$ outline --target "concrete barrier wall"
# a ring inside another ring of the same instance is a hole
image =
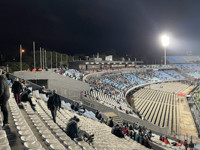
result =
[[[51,71],[47,71],[37,72],[39,71],[33,72],[29,72],[22,71],[18,72],[15,72],[13,75],[26,80],[47,80],[48,88],[49,89],[56,89],[58,94],[60,94],[66,97],[73,99],[80,99],[80,95],[81,91],[89,90],[89,84],[85,83],[81,81],[72,79],[72,78],[57,74]]]

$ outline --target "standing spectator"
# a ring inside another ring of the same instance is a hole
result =
[[[17,104],[19,105],[21,101],[20,94],[22,91],[22,86],[20,82],[19,83],[19,78],[15,78],[15,80],[12,86],[12,91],[14,94],[15,99]]]
[[[188,144],[186,139],[184,142],[185,150],[189,149],[188,148]]]
[[[52,95],[50,95],[48,100],[47,105],[51,112],[53,119],[53,120],[56,124],[56,115],[57,109],[60,109],[61,107],[61,103],[60,96],[55,93],[55,91],[54,89]]]
[[[0,75],[0,107],[4,117],[2,118],[4,118],[3,121],[3,127],[7,126],[8,124],[8,113],[7,106],[7,102],[10,96],[8,81],[7,82],[6,76],[2,75]]]

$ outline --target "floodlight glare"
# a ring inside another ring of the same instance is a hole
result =
[[[165,47],[169,45],[169,37],[165,35],[164,34],[161,38],[162,43],[163,47]]]

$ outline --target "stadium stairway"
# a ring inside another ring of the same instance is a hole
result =
[[[112,112],[105,112],[102,114],[106,116],[106,118],[112,117],[114,123],[119,124],[119,125],[123,123],[120,117],[116,114]]]

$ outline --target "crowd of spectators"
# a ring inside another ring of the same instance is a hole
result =
[[[69,77],[76,80],[81,80],[82,81],[84,74],[78,71],[79,70],[64,68],[59,68],[58,71],[56,69],[54,72],[59,74],[62,75]]]
[[[148,148],[151,148],[149,141],[151,141],[151,138],[152,134],[151,130],[144,128],[146,127],[141,127],[137,121],[137,123],[129,124],[124,122],[122,126],[121,126],[118,124],[116,124],[116,125],[112,127],[111,133],[120,138],[124,138],[126,136],[130,137],[133,140]]]
[[[168,75],[167,73],[169,72],[160,71],[149,70],[145,71],[141,71],[141,72],[136,71],[128,73],[124,73],[120,72],[116,73],[110,73],[112,72],[105,73],[99,78],[90,78],[86,81],[89,83],[90,87],[90,94],[94,91],[96,91],[105,94],[103,95],[107,95],[119,104],[122,103],[127,103],[126,100],[125,95],[128,90],[129,89],[135,86],[142,84],[156,82],[166,80],[174,80],[178,78],[179,73],[174,70],[172,71],[177,73],[176,78],[170,76],[170,71]],[[95,97],[96,100],[99,100],[99,96]],[[128,106],[129,108],[129,104],[127,104]]]

